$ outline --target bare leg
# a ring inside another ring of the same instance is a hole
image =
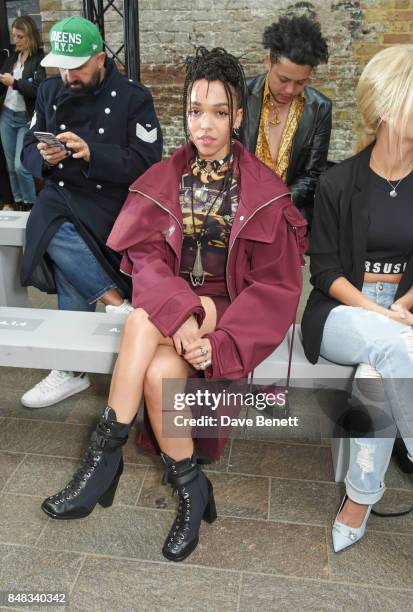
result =
[[[116,288],[112,288],[99,298],[99,299],[104,305],[108,305],[119,306],[124,303],[123,302],[124,300],[117,289]]]
[[[159,346],[145,376],[144,383],[144,394],[146,407],[154,434],[162,451],[177,461],[184,458],[191,457],[193,453],[193,444],[190,428],[182,427],[182,437],[167,438],[163,436],[163,395],[163,387],[162,383],[164,379],[177,379],[177,386],[182,379],[186,380],[195,370],[177,354],[174,347]],[[181,416],[190,416],[190,414],[180,412]],[[175,392],[184,392],[183,386]]]
[[[347,499],[339,516],[338,517],[338,521],[350,527],[356,528],[360,527],[363,521],[367,511],[369,505],[359,504],[348,498]]]
[[[148,314],[142,309],[138,308],[128,315],[122,337],[118,358],[116,362],[112,378],[109,397],[109,405],[115,410],[119,422],[130,423],[136,415],[142,398],[143,382],[148,367],[155,355],[157,348],[161,345],[173,347],[172,339],[164,337],[148,318]],[[214,302],[209,298],[200,298],[206,311],[206,316],[201,331],[205,333],[214,329],[216,322],[216,314]]]
[[[148,314],[142,309],[138,308],[128,315],[122,337],[118,358],[116,362],[111,382],[109,398],[109,405],[116,413],[118,421],[124,423],[130,423],[136,414],[142,398],[143,382],[146,371],[154,356],[158,346],[162,344],[168,344],[172,346],[172,339],[164,337],[156,327],[149,321]]]
[[[163,437],[163,410],[162,379],[185,379],[195,371],[187,362],[178,355],[173,347],[160,346],[157,350],[146,373],[144,381],[144,394],[146,406],[154,434],[162,451],[177,461],[191,456],[193,452],[193,443],[191,435],[191,429],[182,427],[183,438]],[[207,315],[200,330],[204,334],[214,330],[216,325],[216,309],[212,299],[205,297],[200,297]]]

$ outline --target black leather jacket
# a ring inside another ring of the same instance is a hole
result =
[[[44,68],[39,65],[44,56],[43,51],[39,50],[37,53],[29,57],[25,62],[22,77],[23,78],[15,80],[14,88],[18,90],[24,99],[29,119],[31,119],[34,112],[38,85],[46,77]],[[13,73],[13,66],[16,62],[18,58],[18,53],[14,51],[4,62],[0,69],[0,73]],[[7,93],[7,87],[0,83],[0,110]]]
[[[326,169],[326,165],[331,131],[332,115],[332,101],[312,87],[304,87],[305,105],[293,142],[289,167],[287,173],[286,182],[291,192],[294,203],[306,217],[308,221],[311,221],[314,202],[314,194],[319,175]],[[265,80],[268,75],[264,74],[247,79],[248,92],[247,107],[240,135],[241,142],[251,151],[255,153],[258,134]]]

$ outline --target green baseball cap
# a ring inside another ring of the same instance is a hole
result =
[[[75,69],[81,66],[93,56],[103,50],[103,40],[99,31],[93,23],[86,19],[77,16],[73,16],[64,19],[58,22],[51,28],[50,33],[51,52],[47,54],[41,62],[41,65],[45,67],[53,67],[67,69]]]

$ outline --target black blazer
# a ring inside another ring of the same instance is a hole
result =
[[[331,168],[320,177],[315,196],[314,218],[309,247],[311,279],[314,288],[310,295],[303,315],[301,327],[305,354],[311,363],[317,363],[325,322],[330,311],[340,303],[329,296],[329,289],[334,280],[342,275],[361,291],[364,278],[364,265],[366,253],[366,240],[369,221],[367,205],[367,196],[371,174],[369,168],[370,155],[373,143],[358,154]],[[407,266],[397,290],[395,300],[404,295],[413,283],[413,238],[412,247]]]
[[[286,178],[286,182],[291,192],[294,203],[306,217],[309,222],[311,220],[314,202],[314,194],[319,175],[325,170],[331,133],[332,117],[332,101],[312,87],[304,87],[305,103],[303,113],[293,140],[291,156]],[[246,111],[240,133],[240,140],[251,152],[255,153],[260,120],[263,94],[266,74],[247,79],[248,93]]]
[[[23,78],[15,80],[14,87],[23,95],[29,119],[31,119],[34,112],[38,85],[45,77],[45,69],[39,65],[44,56],[43,51],[39,50],[37,53],[29,57],[25,62],[22,77]],[[5,73],[7,72],[12,74],[13,70],[13,66],[16,62],[18,58],[18,51],[10,55],[5,61],[1,67],[0,72]],[[7,94],[7,86],[0,83],[0,109]]]

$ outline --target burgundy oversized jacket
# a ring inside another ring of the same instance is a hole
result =
[[[236,164],[235,173],[238,177],[239,201],[229,240],[226,280],[231,303],[219,322],[214,332],[207,334],[212,346],[212,366],[205,375],[214,378],[238,378],[246,376],[280,344],[294,319],[302,286],[301,258],[306,246],[306,222],[292,203],[287,188],[280,178],[240,144],[235,142]],[[192,290],[187,281],[179,277],[181,251],[183,238],[182,215],[179,200],[179,185],[182,174],[189,169],[195,151],[190,143],[176,150],[171,158],[153,165],[131,185],[129,195],[114,225],[107,244],[123,255],[121,270],[132,275],[133,289],[132,303],[135,308],[141,307],[164,336],[172,336],[186,319],[193,313],[201,325],[205,314],[199,298]]]

